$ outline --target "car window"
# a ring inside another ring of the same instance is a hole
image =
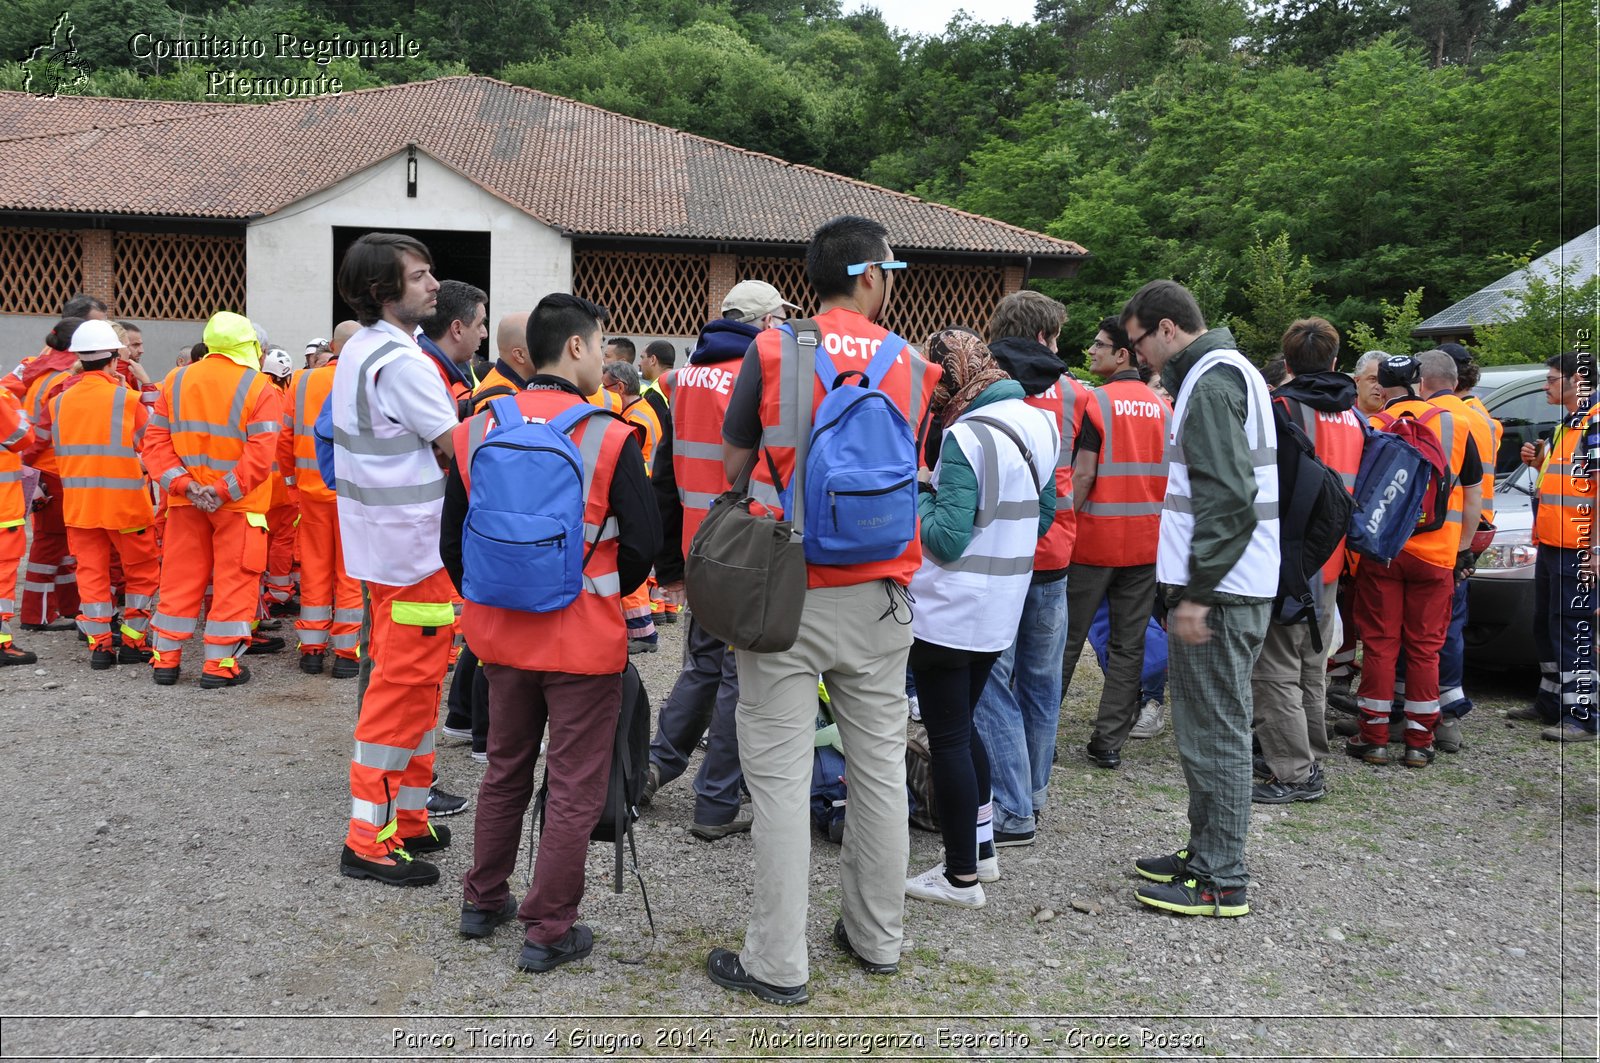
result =
[[[1515,470],[1520,463],[1520,451],[1523,444],[1541,438],[1550,439],[1560,419],[1562,409],[1546,402],[1543,385],[1541,381],[1535,386],[1519,389],[1503,395],[1486,404],[1492,416],[1501,421],[1505,430],[1496,465],[1496,474],[1504,474]]]

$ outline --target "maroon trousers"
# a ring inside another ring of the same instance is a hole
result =
[[[621,675],[592,676],[530,671],[485,663],[489,687],[488,766],[480,788],[475,823],[473,867],[463,880],[465,902],[484,910],[499,910],[510,895],[509,880],[515,866],[524,818],[536,786],[535,769],[547,723],[549,731],[547,770],[549,790],[532,886],[521,903],[517,917],[527,925],[527,940],[547,945],[560,941],[576,920],[584,888],[586,856],[591,834],[603,811],[621,698]]]
[[[1396,684],[1396,665],[1403,651],[1405,660],[1405,743],[1408,748],[1430,748],[1439,716],[1439,659],[1450,621],[1454,583],[1452,570],[1427,563],[1404,552],[1387,567],[1365,558],[1357,571],[1354,595],[1354,619],[1364,651],[1358,695],[1361,712],[1361,742],[1388,745],[1390,712]]]

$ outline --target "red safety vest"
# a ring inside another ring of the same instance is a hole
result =
[[[1073,559],[1076,563],[1108,567],[1128,567],[1155,563],[1160,529],[1160,514],[1167,483],[1166,441],[1172,410],[1143,382],[1130,379],[1109,381],[1092,392],[1093,401],[1086,404],[1085,419],[1097,429],[1101,437],[1096,478],[1078,515],[1078,532]]]
[[[1300,426],[1312,443],[1318,459],[1339,474],[1347,490],[1353,491],[1364,447],[1365,430],[1360,418],[1353,410],[1346,410],[1336,414],[1318,411],[1298,401],[1278,397],[1275,401],[1283,402],[1294,422]],[[1326,583],[1338,578],[1344,567],[1345,551],[1342,539],[1321,571],[1322,582]]]
[[[673,473],[684,514],[682,536],[685,559],[694,536],[716,498],[731,487],[723,470],[722,428],[731,395],[744,360],[737,357],[722,362],[700,365],[691,364],[668,375],[675,377],[671,400]]]
[[[804,377],[812,383],[811,410],[804,424],[792,424],[781,403],[785,378],[794,372],[783,364],[780,331],[768,328],[755,339],[762,374],[760,408],[764,457],[756,461],[751,494],[771,511],[780,512],[777,486],[773,485],[766,458],[770,458],[783,485],[792,480],[798,431],[809,432],[818,406],[826,394],[811,365],[804,366]],[[822,343],[840,373],[865,370],[888,332],[852,309],[837,308],[815,317]],[[878,385],[908,420],[915,432],[921,432],[941,371],[907,346]],[[906,549],[895,559],[844,566],[808,565],[808,586],[850,586],[885,578],[906,586],[921,564],[920,536],[914,534]]]
[[[1061,443],[1055,467],[1056,507],[1051,527],[1038,544],[1034,565],[1035,571],[1052,571],[1066,568],[1072,560],[1077,533],[1077,518],[1073,502],[1073,458],[1075,441],[1087,408],[1093,401],[1092,392],[1069,374],[1063,374],[1057,383],[1040,394],[1025,396],[1024,403],[1051,414],[1060,435]]]
[[[568,607],[552,613],[533,613],[465,602],[461,616],[461,629],[480,661],[527,670],[586,675],[620,674],[627,662],[627,627],[622,615],[618,565],[617,527],[609,506],[611,484],[623,446],[635,429],[619,420],[592,416],[581,423],[570,436],[582,454],[587,492],[584,513],[587,548],[592,550],[584,567],[584,588]],[[471,499],[471,457],[495,423],[491,408],[472,417],[455,430],[452,437],[460,475]],[[548,421],[584,399],[562,390],[543,389],[519,392],[514,400],[525,417]],[[602,433],[597,447],[592,433]]]

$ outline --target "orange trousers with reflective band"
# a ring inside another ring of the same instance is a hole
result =
[[[260,599],[261,576],[265,569],[269,534],[260,515],[223,510],[208,515],[189,505],[169,506],[162,553],[168,562],[162,566],[158,607],[151,621],[152,666],[163,669],[180,665],[183,643],[194,633],[208,583],[213,590],[204,631],[206,673],[231,677],[239,671],[239,660],[248,646]]]
[[[325,653],[331,648],[335,656],[357,660],[363,604],[360,584],[346,574],[342,558],[336,503],[315,501],[303,498],[301,502],[299,535],[301,609],[295,624],[301,654]]]
[[[24,624],[47,624],[60,617],[73,617],[78,613],[79,601],[74,562],[68,545],[64,520],[63,486],[58,475],[41,472],[38,489],[52,498],[45,507],[32,513],[33,540],[24,571],[20,618]]]
[[[454,587],[442,568],[419,583],[406,587],[367,583],[372,617],[368,652],[374,664],[355,730],[355,746],[350,769],[352,808],[346,843],[357,855],[375,859],[385,856],[398,841],[427,833],[426,805],[434,763],[434,734],[451,647]]]
[[[267,514],[269,540],[264,599],[279,604],[286,602],[293,596],[295,586],[294,565],[296,552],[298,505],[286,505],[273,508]]]
[[[153,602],[160,583],[161,563],[153,527],[124,531],[68,526],[67,532],[70,548],[77,561],[78,584],[81,600],[77,626],[89,638],[92,649],[110,650],[113,636],[115,569],[119,568],[125,597],[122,626],[124,645],[142,646],[146,644]]]
[[[0,648],[13,640],[8,624],[16,614],[16,601],[14,597],[17,589],[17,579],[21,560],[25,552],[26,538],[26,528],[22,524],[10,528],[0,529]]]

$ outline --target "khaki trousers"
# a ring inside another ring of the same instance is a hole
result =
[[[773,985],[798,986],[809,981],[806,935],[811,834],[809,811],[819,674],[825,679],[848,766],[848,815],[841,856],[842,914],[852,948],[874,963],[899,962],[909,844],[905,782],[906,718],[905,671],[912,638],[908,607],[898,589],[878,579],[858,586],[809,589],[796,644],[783,653],[760,654],[736,651],[740,686],[736,720],[742,771],[752,797],[755,868],[750,917],[741,961],[748,975]]]
[[[1251,680],[1256,734],[1269,767],[1280,782],[1295,783],[1306,781],[1315,762],[1329,754],[1325,721],[1327,662],[1331,652],[1338,584],[1337,579],[1324,584],[1319,591],[1320,629],[1323,651],[1315,652],[1308,625],[1284,626],[1270,623]]]

